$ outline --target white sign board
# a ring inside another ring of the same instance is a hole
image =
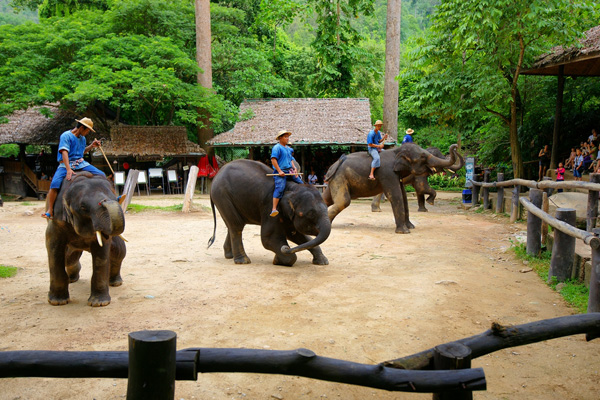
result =
[[[473,157],[467,157],[465,161],[466,177],[466,181],[465,186],[469,188],[473,186],[470,180],[473,179],[475,168],[475,158]]]

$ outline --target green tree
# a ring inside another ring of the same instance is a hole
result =
[[[497,117],[507,128],[510,146],[512,164],[515,177],[523,177],[521,146],[518,130],[522,107],[519,78],[524,67],[531,64],[534,58],[558,43],[570,44],[581,34],[583,25],[591,26],[599,6],[584,0],[478,0],[469,1],[453,0],[443,0],[435,15],[430,36],[412,54],[413,65],[403,73],[405,77],[418,75],[415,94],[406,99],[405,104],[420,115],[435,115],[443,121],[477,120],[482,112]]]

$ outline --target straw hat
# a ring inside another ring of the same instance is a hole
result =
[[[376,126],[379,125],[379,126],[383,125],[383,122],[381,120],[377,120],[374,125]]]
[[[80,120],[75,120],[90,129],[91,131],[96,132],[93,128],[93,121],[89,118],[85,117]]]
[[[280,130],[282,131],[279,131],[275,138],[277,140],[279,140],[280,137],[285,134],[291,134],[289,135],[293,134],[289,131],[285,130]]]
[[[409,128],[409,129],[406,130],[406,134],[411,135],[414,133],[414,130]]]

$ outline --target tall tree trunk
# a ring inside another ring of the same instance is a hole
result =
[[[563,103],[564,85],[565,81],[564,74],[564,64],[559,66],[558,82],[557,95],[555,117],[553,133],[553,137],[551,153],[551,157],[550,168],[557,168],[559,160],[558,156],[559,144],[560,130],[561,132],[562,114]]]
[[[525,49],[525,44],[523,38],[519,36],[520,51],[517,66],[512,79],[511,89],[510,118],[509,126],[510,128],[510,135],[511,157],[512,161],[514,178],[524,178],[524,172],[520,144],[518,137],[518,103],[519,99],[518,82],[523,61]]]
[[[388,0],[387,9],[386,42],[385,73],[383,115],[383,131],[387,133],[392,140],[398,141],[398,97],[399,91],[398,82],[395,78],[399,73],[400,49],[401,19],[401,0]]]
[[[197,78],[198,84],[208,89],[212,89],[212,65],[211,42],[210,9],[210,0],[195,0],[196,45],[196,60],[199,67],[202,71],[198,73]],[[209,115],[201,120],[203,126],[198,128],[198,144],[208,152],[206,153],[212,153],[212,148],[207,147],[206,142],[213,137],[213,132],[210,126]]]

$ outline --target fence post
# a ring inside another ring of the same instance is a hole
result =
[[[550,197],[553,193],[554,189],[552,188],[546,188],[544,191],[546,192],[548,197]],[[552,179],[553,178],[544,176],[542,179],[544,181],[552,181]]]
[[[434,370],[448,370],[467,369],[471,367],[471,349],[468,347],[458,342],[453,342],[437,346],[434,349],[434,353],[433,360]],[[432,398],[435,400],[473,400],[473,395],[471,391],[452,391],[448,392],[434,393]]]
[[[592,247],[592,251],[591,262],[592,263],[589,287],[589,292],[587,312],[588,313],[600,312],[600,248],[596,248]],[[596,228],[592,230],[596,236],[600,236],[600,228]]]
[[[173,400],[175,393],[176,361],[176,333],[172,331],[162,330],[158,331],[141,331],[129,333],[129,358],[127,400],[142,400],[146,399],[167,400]]]
[[[497,213],[502,213],[504,209],[503,210],[504,192],[504,188],[502,187],[498,187],[497,197],[496,212]],[[497,176],[497,182],[501,182],[504,181],[504,173],[498,173]]]
[[[548,275],[548,282],[552,282],[552,277],[555,277],[559,283],[571,278],[576,239],[567,234],[555,229],[554,232],[554,242],[552,252],[550,267]],[[575,227],[576,217],[576,210],[569,208],[558,208],[556,212],[556,218]]]
[[[541,231],[541,240],[542,246],[546,246],[547,244],[548,230],[548,223],[542,220]],[[546,213],[548,213],[549,209],[549,204],[548,195],[546,191],[543,192],[542,210]]]
[[[515,184],[512,195],[512,200],[511,213],[510,222],[513,223],[517,221],[519,217],[520,211],[520,201],[519,203],[520,186]]]
[[[541,250],[541,228],[542,222],[540,218],[528,211],[527,216],[527,246],[526,250],[528,255],[534,256],[538,256]],[[541,209],[542,205],[544,192],[539,189],[530,189],[529,194],[529,199],[533,205]]]
[[[472,199],[472,205],[474,206],[478,204],[479,204],[479,196],[480,186],[479,186],[474,183],[473,182]],[[472,180],[472,181],[477,182],[479,182],[479,175],[475,174],[474,173]]]
[[[586,220],[586,231],[591,232],[596,225],[596,220],[598,216],[598,204],[599,192],[590,190],[589,189],[588,193],[587,219]],[[600,183],[600,174],[594,173],[590,175],[590,183]]]
[[[490,208],[489,199],[489,188],[484,186],[483,191],[483,206],[484,210],[486,210]],[[484,182],[489,182],[490,171],[491,170],[487,169],[484,172]]]

